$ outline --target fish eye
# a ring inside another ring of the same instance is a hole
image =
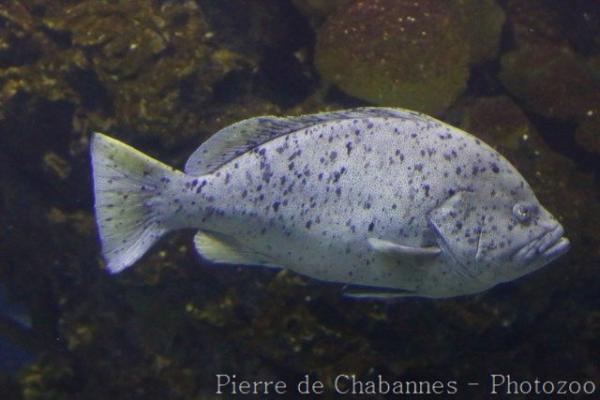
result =
[[[526,223],[530,221],[533,216],[535,212],[535,207],[533,204],[526,202],[519,202],[514,205],[513,210],[513,215],[518,221],[522,223]]]

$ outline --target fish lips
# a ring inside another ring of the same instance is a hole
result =
[[[559,223],[543,233],[539,236],[528,243],[517,251],[514,256],[514,260],[519,264],[523,266],[527,266],[535,262],[540,264],[540,267],[552,261],[567,252],[570,248],[570,242],[568,238],[564,237],[564,229]]]

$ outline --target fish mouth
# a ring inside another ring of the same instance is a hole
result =
[[[544,265],[564,254],[570,249],[570,242],[568,238],[564,237],[564,229],[559,223],[543,233],[539,236],[531,241],[516,252],[515,257],[516,261],[526,266],[535,260],[542,260]]]

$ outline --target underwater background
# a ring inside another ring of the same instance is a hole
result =
[[[284,380],[291,389],[306,376],[323,382],[326,390],[318,398],[337,398],[333,383],[340,374],[354,374],[362,380],[458,382],[458,398],[489,398],[491,373],[512,375],[513,379],[592,382],[600,394],[600,4],[597,0],[201,0],[195,1],[123,0],[6,1],[0,2],[0,398],[5,399],[216,399],[217,374],[233,374],[249,381]],[[404,107],[430,114],[477,135],[509,159],[525,177],[544,206],[561,221],[572,244],[570,252],[542,270],[479,295],[443,300],[356,301],[341,297],[339,286],[310,280],[290,272],[246,267],[205,265],[193,251],[191,231],[170,235],[132,268],[112,277],[104,270],[94,218],[89,150],[91,131],[106,132],[178,169],[203,140],[224,126],[258,114],[294,115],[368,105]],[[392,398],[392,394],[377,393],[373,398]]]

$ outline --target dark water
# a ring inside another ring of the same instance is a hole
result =
[[[296,398],[308,378],[312,394],[335,399],[354,390],[382,398],[395,397],[393,391],[465,398],[490,398],[495,386],[498,394],[544,391],[555,396],[559,390],[600,392],[600,179],[600,4],[596,1],[524,1],[432,2],[330,0],[202,1],[41,1],[0,3],[0,302],[0,398],[23,398],[216,398],[219,380],[237,381],[221,388],[226,399],[256,383],[257,398],[278,397],[270,381],[283,381],[281,397]],[[107,132],[171,165],[181,167],[189,154],[214,131],[243,118],[267,114],[299,114],[373,104],[416,108],[476,134],[504,154],[526,178],[541,201],[562,223],[573,245],[569,253],[542,270],[479,295],[447,300],[352,301],[341,297],[339,287],[312,281],[289,272],[204,264],[192,250],[192,231],[170,235],[131,269],[112,277],[104,270],[95,226],[88,149],[90,134],[95,130]]]

